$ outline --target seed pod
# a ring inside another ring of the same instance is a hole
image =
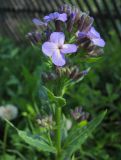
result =
[[[95,45],[94,49],[88,52],[88,55],[93,57],[102,55],[104,53],[103,49],[96,46]]]

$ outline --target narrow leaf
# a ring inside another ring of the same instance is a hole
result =
[[[33,135],[29,134],[24,131],[19,130],[9,121],[5,119],[6,122],[17,131],[19,136],[28,144],[38,149],[38,150],[47,152],[56,153],[56,149],[53,145],[49,143],[45,137],[38,135]]]
[[[48,144],[45,138],[38,135],[31,135],[26,133],[26,132],[19,130],[18,129],[18,133],[21,138],[28,144],[32,146],[37,148],[39,150],[49,152],[56,153],[56,149],[52,146]]]
[[[67,157],[71,157],[72,154],[80,148],[80,147],[92,133],[96,127],[100,124],[106,114],[106,111],[102,113],[88,124],[88,125],[84,127],[80,127],[72,129],[72,130],[69,134],[68,138],[65,141],[63,148],[62,160]]]

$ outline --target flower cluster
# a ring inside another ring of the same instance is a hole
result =
[[[53,129],[53,128],[55,124],[55,121],[54,123],[52,115],[46,116],[37,115],[36,120],[38,125],[43,128],[49,129]]]
[[[86,76],[88,74],[88,70],[86,70],[80,71],[78,67],[76,66],[68,66],[63,68],[57,67],[55,71],[51,72],[53,71],[46,72],[42,72],[42,78],[46,83],[46,81],[55,80],[60,77],[62,76],[66,77],[65,76],[70,79],[73,80],[77,81],[82,77]]]
[[[61,6],[61,7],[58,12],[55,12],[48,15],[44,17],[42,21],[36,18],[33,19],[33,23],[34,23],[38,30],[38,31],[30,33],[26,36],[30,39],[33,44],[40,42],[42,43],[42,52],[47,56],[51,58],[53,63],[57,66],[64,66],[66,63],[66,54],[77,53],[78,51],[78,53],[82,52],[82,49],[85,49],[87,51],[87,55],[96,56],[94,55],[99,55],[102,53],[102,49],[105,45],[105,43],[98,32],[94,29],[93,22],[95,20],[86,13],[81,11],[77,7],[65,4],[66,5]]]
[[[85,112],[84,112],[82,107],[77,107],[73,110],[71,110],[71,114],[75,121],[76,120],[78,122],[80,122],[84,120],[87,120],[89,117],[89,113]]]

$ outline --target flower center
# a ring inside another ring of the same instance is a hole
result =
[[[60,44],[58,47],[59,50],[63,48],[62,44],[61,46]]]

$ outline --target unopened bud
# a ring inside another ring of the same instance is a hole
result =
[[[41,34],[38,32],[29,32],[26,36],[26,38],[30,40],[32,44],[36,45],[41,39]]]

